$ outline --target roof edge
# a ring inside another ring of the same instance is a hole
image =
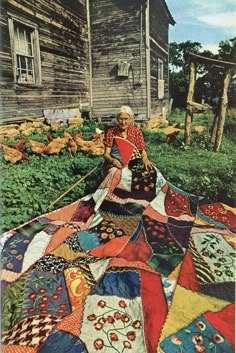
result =
[[[169,9],[165,0],[161,0],[161,1],[166,12],[168,17],[169,17],[169,23],[174,26],[176,23]]]

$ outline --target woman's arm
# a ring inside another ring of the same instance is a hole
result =
[[[153,162],[149,161],[146,150],[142,150],[141,157],[142,155],[142,160],[145,168],[147,171],[152,169],[156,166],[155,165]]]
[[[111,147],[105,146],[104,158],[109,162],[115,167],[119,169],[122,169],[122,165],[120,161],[112,157],[110,153],[111,153]]]

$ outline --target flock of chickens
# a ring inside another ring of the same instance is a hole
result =
[[[3,151],[3,156],[4,160],[13,163],[23,160],[29,161],[30,157],[26,154],[27,144],[33,153],[38,154],[43,154],[50,155],[54,154],[58,155],[64,148],[67,148],[72,158],[75,155],[78,149],[87,154],[100,156],[104,154],[104,133],[100,129],[96,129],[96,131],[92,136],[91,141],[83,140],[83,133],[71,134],[67,132],[64,132],[64,136],[62,137],[53,138],[49,132],[45,134],[48,140],[48,144],[41,142],[36,141],[29,138],[24,138],[20,139],[17,143],[8,146],[4,144],[0,144]]]

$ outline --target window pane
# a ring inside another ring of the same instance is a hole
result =
[[[35,82],[33,67],[33,60],[34,59],[23,56],[17,55],[17,82],[21,83],[26,82],[31,83]]]
[[[32,54],[32,43],[31,34],[33,30],[30,28],[24,27],[26,26],[19,24],[17,24],[16,23],[14,32],[16,49],[17,53],[24,55],[27,55],[31,56]]]

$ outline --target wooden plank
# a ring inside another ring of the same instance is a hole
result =
[[[216,152],[219,151],[221,145],[223,134],[224,127],[225,121],[226,112],[228,104],[228,93],[227,95],[229,84],[232,76],[232,72],[229,68],[225,73],[224,79],[222,96],[221,101],[220,111],[219,116],[215,142],[214,149]]]
[[[188,105],[186,110],[185,125],[185,133],[184,138],[185,144],[190,144],[191,140],[191,130],[192,126],[193,116],[192,106]],[[190,67],[190,75],[189,88],[188,92],[187,101],[193,101],[194,92],[196,80],[196,66],[194,62],[191,62]]]

